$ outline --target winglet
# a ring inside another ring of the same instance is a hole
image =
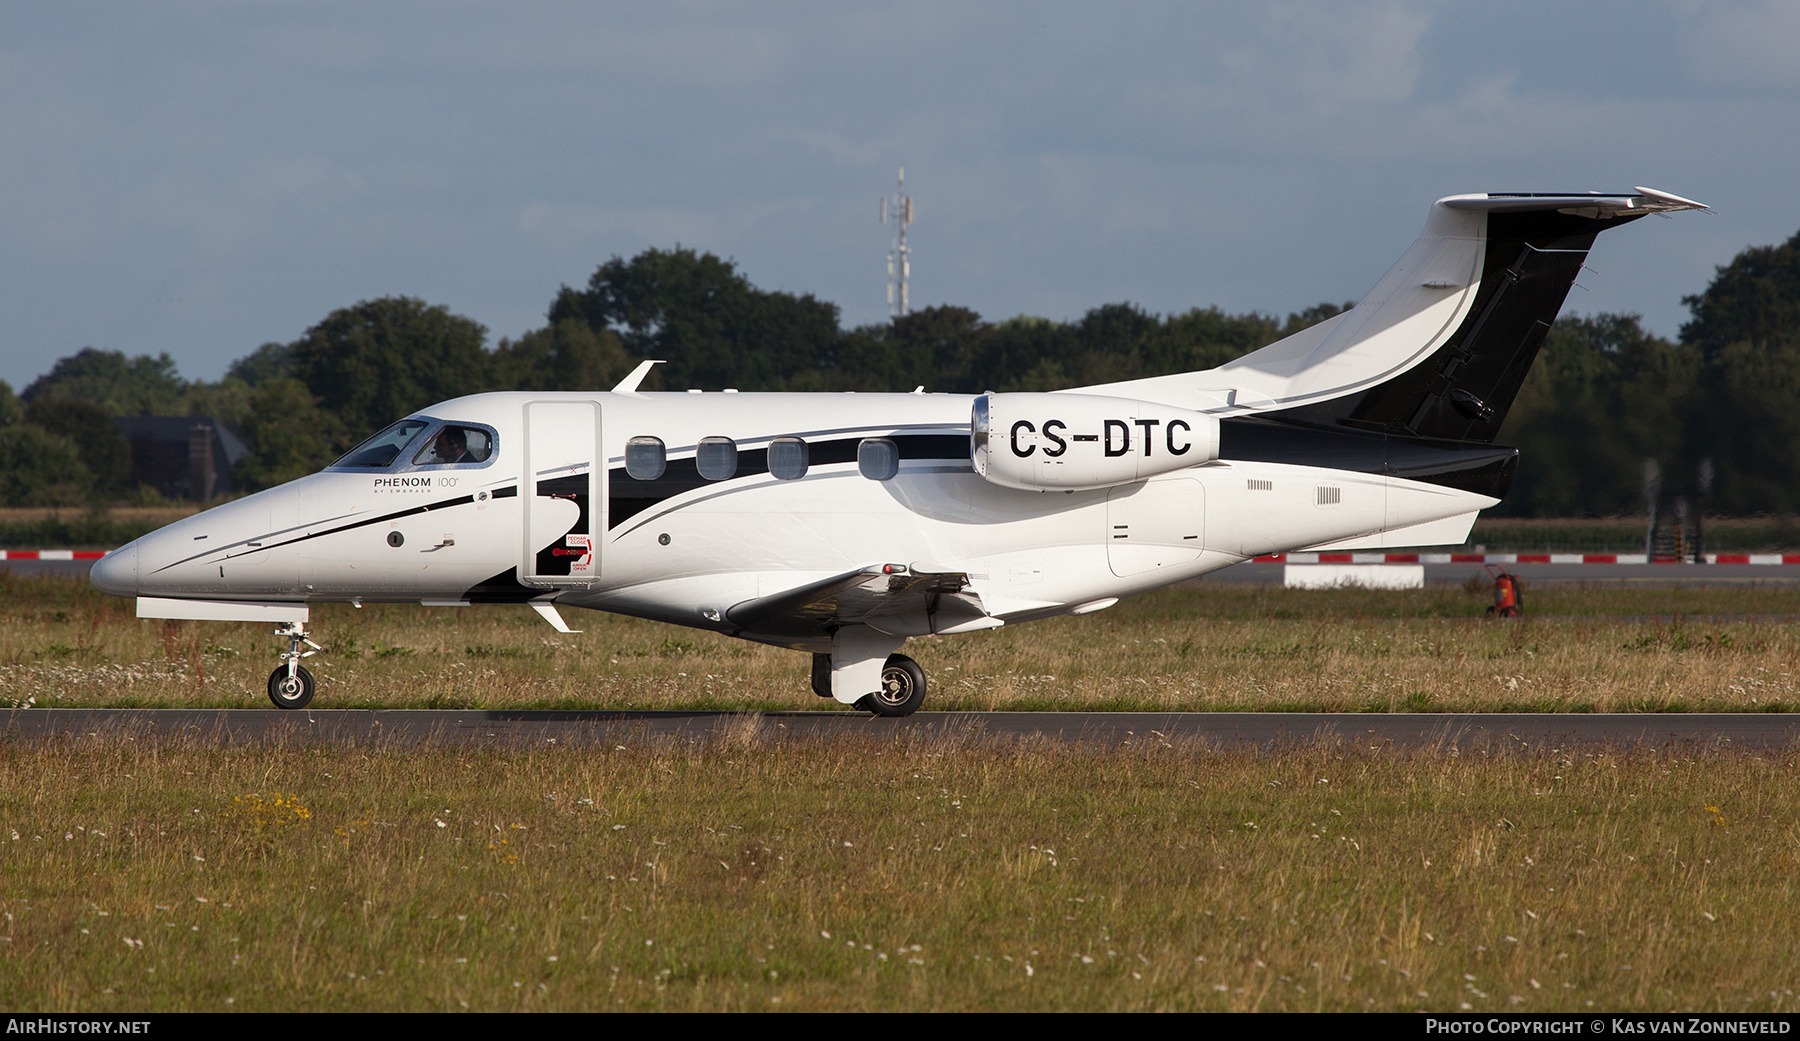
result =
[[[640,384],[655,364],[663,363],[663,359],[647,359],[640,362],[633,370],[611,389],[611,393],[630,394],[635,394]]]

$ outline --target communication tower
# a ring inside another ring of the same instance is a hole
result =
[[[898,169],[898,185],[896,194],[891,197],[885,196],[881,199],[880,222],[885,225],[890,223],[890,213],[893,227],[887,259],[887,298],[891,318],[905,317],[909,312],[908,282],[910,273],[910,252],[906,240],[906,229],[914,221],[914,203],[912,197],[904,193],[904,166]]]

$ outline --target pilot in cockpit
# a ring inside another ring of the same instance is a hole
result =
[[[422,465],[451,464],[477,461],[468,449],[466,431],[458,427],[451,426],[441,429],[434,439],[430,450],[423,459],[419,460]]]

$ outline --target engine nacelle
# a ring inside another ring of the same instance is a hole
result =
[[[1059,393],[986,393],[974,399],[971,424],[971,447],[975,470],[991,483],[1026,490],[1072,490],[1105,488],[1188,467],[1218,458],[1221,431],[1217,418],[1190,410],[1125,398]]]

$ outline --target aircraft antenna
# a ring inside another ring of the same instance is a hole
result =
[[[891,213],[893,226],[887,258],[887,300],[891,318],[905,317],[909,312],[910,251],[906,241],[906,229],[914,221],[914,200],[904,192],[904,166],[898,168],[896,195],[890,197],[882,196],[880,211],[880,222],[885,225],[889,223]]]

